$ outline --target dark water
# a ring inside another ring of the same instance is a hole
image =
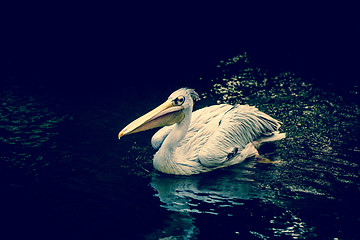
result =
[[[109,90],[107,94],[82,93],[77,97],[78,86],[72,91],[61,91],[44,83],[33,85],[15,79],[0,89],[0,143],[1,217],[3,221],[1,234],[11,234],[14,238],[26,236],[50,239],[219,239],[359,239],[360,209],[360,166],[360,108],[356,100],[359,96],[359,87],[356,83],[344,90],[318,83],[314,80],[289,71],[270,71],[253,63],[250,55],[244,52],[220,60],[200,76],[193,76],[191,80],[168,85],[156,92],[156,87],[150,91],[140,91],[136,94],[122,95]],[[253,105],[284,123],[281,131],[288,133],[285,140],[265,145],[260,149],[260,153],[270,159],[279,161],[274,164],[259,164],[250,159],[239,165],[196,176],[169,176],[152,171],[152,156],[154,152],[149,143],[153,131],[131,135],[118,141],[116,137],[119,130],[132,120],[163,102],[170,93],[184,84],[199,91],[202,99],[196,103],[195,109],[218,103],[236,103]],[[23,77],[10,72],[9,76],[15,78]]]

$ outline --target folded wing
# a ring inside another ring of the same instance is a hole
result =
[[[264,134],[277,131],[281,123],[264,113],[258,110],[257,108],[246,105],[236,105],[227,111],[220,120],[217,128],[212,133],[206,142],[199,151],[198,158],[203,166],[214,167],[224,164],[225,161],[229,160],[229,156],[235,152],[243,150],[248,143],[252,142]]]

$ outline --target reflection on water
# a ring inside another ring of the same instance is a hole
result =
[[[150,146],[151,132],[132,135],[120,142],[115,137],[123,122],[128,122],[134,116],[124,116],[129,104],[110,99],[82,105],[72,111],[67,109],[72,103],[65,103],[66,115],[57,108],[57,102],[44,95],[27,95],[24,89],[11,89],[0,92],[0,172],[3,185],[18,197],[18,190],[28,191],[36,197],[34,203],[40,202],[36,209],[42,209],[42,203],[48,203],[42,215],[53,220],[61,216],[66,220],[78,216],[81,228],[75,229],[71,221],[69,229],[90,237],[95,231],[100,239],[105,233],[109,238],[130,239],[134,232],[149,239],[277,239],[358,239],[360,235],[355,226],[360,224],[360,208],[358,202],[360,195],[359,167],[360,155],[359,141],[360,123],[360,108],[356,104],[290,72],[275,73],[253,66],[246,53],[219,62],[216,72],[197,80],[192,87],[200,92],[203,99],[195,104],[195,108],[218,103],[236,103],[253,105],[284,123],[280,131],[287,133],[287,139],[264,145],[258,152],[272,160],[279,160],[274,164],[259,164],[250,159],[239,165],[196,176],[169,176],[153,172],[151,161],[154,151]],[[144,112],[144,106],[150,109],[163,100],[153,95],[132,108],[137,116]],[[20,212],[32,204],[24,205],[20,198],[14,208]],[[24,176],[34,176],[38,182],[31,185]],[[40,213],[34,209],[29,219]],[[46,212],[50,209],[55,216],[49,217]],[[358,96],[357,85],[351,93]]]
[[[272,188],[270,184],[280,181],[281,175],[276,166],[266,166],[256,165],[252,159],[243,164],[206,174],[193,176],[171,176],[154,173],[150,185],[156,190],[163,207],[170,211],[172,221],[159,233],[157,237],[176,237],[173,239],[196,239],[202,231],[198,226],[198,217],[204,219],[202,225],[208,225],[205,231],[211,231],[211,227],[218,229],[209,235],[209,237],[246,237],[250,238],[255,237],[266,238],[266,236],[290,236],[294,237],[305,236],[312,236],[313,230],[283,203],[276,190]],[[225,225],[220,229],[212,223],[212,218],[228,219],[221,223],[216,223]],[[255,222],[252,227],[249,222]]]

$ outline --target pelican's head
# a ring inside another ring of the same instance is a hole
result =
[[[180,123],[184,119],[185,115],[192,111],[193,107],[193,101],[199,99],[199,95],[192,89],[185,88],[181,88],[170,95],[167,101],[148,113],[128,124],[125,128],[121,130],[118,136],[120,140],[122,136],[155,128],[160,127],[172,125],[176,123]]]
[[[196,90],[186,88],[182,88],[174,92],[169,96],[168,101],[173,101],[175,105],[180,105],[183,107],[184,111],[192,111],[194,103],[194,100],[199,100],[199,95],[194,91]]]

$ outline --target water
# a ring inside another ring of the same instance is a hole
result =
[[[349,239],[359,239],[360,208],[358,202],[360,196],[359,165],[360,157],[359,136],[360,106],[354,101],[359,95],[359,86],[355,85],[344,94],[289,71],[273,71],[257,66],[246,52],[219,60],[212,69],[189,81],[175,83],[180,87],[185,84],[198,90],[202,99],[196,103],[195,109],[218,103],[236,103],[253,105],[282,122],[281,131],[288,133],[285,140],[265,145],[258,151],[271,160],[279,160],[273,164],[259,164],[250,158],[242,164],[208,173],[194,176],[170,176],[154,172],[152,165],[153,150],[150,145],[152,131],[131,135],[118,142],[117,134],[127,123],[161,103],[173,90],[174,86],[166,85],[157,94],[141,90],[137,95],[122,96],[115,94],[95,96],[84,92],[79,99],[75,94],[79,86],[69,96],[61,95],[45,84],[31,87],[23,82],[14,81],[1,89],[0,132],[0,168],[2,195],[1,211],[6,222],[2,227],[16,238],[25,235],[41,238],[82,239],[87,238],[110,239]]]

